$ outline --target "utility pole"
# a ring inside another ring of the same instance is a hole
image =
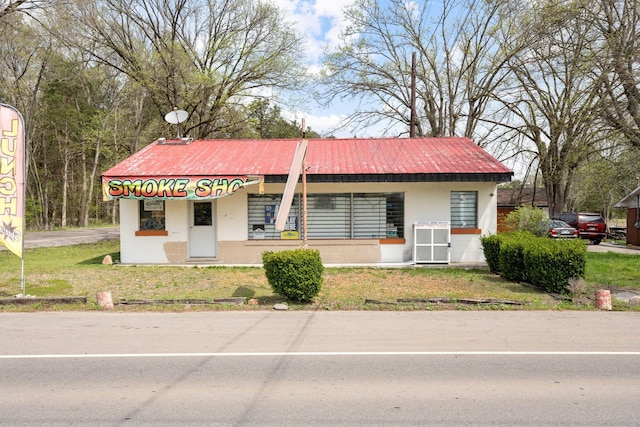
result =
[[[411,97],[410,104],[411,102],[410,123],[410,136],[411,138],[415,137],[416,115],[416,52],[413,52],[412,55],[411,80]]]
[[[303,248],[306,249],[308,248],[308,238],[307,215],[307,185],[306,156],[306,152],[302,162],[302,173],[303,207],[302,205],[303,215],[302,221],[303,227],[302,233],[303,239]],[[302,139],[306,141],[306,127],[305,120],[306,119],[302,118]]]

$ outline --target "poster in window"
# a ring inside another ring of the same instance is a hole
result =
[[[265,205],[265,224],[275,224],[276,217],[275,213],[276,207],[275,203],[271,205]]]
[[[287,221],[284,228],[285,231],[298,231],[298,217],[294,215],[290,215],[289,217],[288,215]]]
[[[264,226],[260,225],[253,225],[253,239],[265,239],[265,231]]]
[[[155,199],[145,199],[144,202],[144,210],[147,211],[162,211],[163,209],[163,200]]]
[[[288,230],[286,230],[281,232],[281,239],[286,240],[300,239],[299,238],[299,233],[296,231]]]

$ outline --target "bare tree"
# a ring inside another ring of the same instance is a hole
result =
[[[301,75],[298,64],[289,65],[300,46],[292,42],[298,37],[289,31],[278,10],[248,1],[209,2],[205,1],[166,2],[160,1],[136,2],[135,12],[126,8],[126,2],[109,2],[122,9],[110,8],[109,3],[78,0],[53,1],[0,3],[0,50],[7,53],[0,58],[0,99],[19,108],[24,116],[27,130],[27,161],[28,227],[42,229],[63,225],[88,225],[92,214],[97,222],[105,218],[116,221],[116,203],[104,204],[96,195],[100,196],[98,173],[127,156],[168,128],[162,117],[174,105],[190,110],[194,137],[213,132],[218,135],[232,136],[238,122],[247,121],[241,96],[249,95],[261,85],[283,86]],[[92,18],[101,25],[96,28],[72,25],[78,17]],[[35,6],[50,6],[45,13],[35,13]],[[104,38],[94,38],[94,34],[103,34]],[[119,15],[119,10],[132,13]]]
[[[505,35],[501,13],[503,2],[486,2],[451,0],[444,1],[440,12],[435,14],[438,20],[432,22],[433,2],[408,2],[401,0],[390,0],[386,7],[374,0],[358,0],[344,12],[351,25],[342,33],[342,44],[337,51],[329,54],[325,63],[325,101],[330,102],[338,98],[352,98],[360,101],[360,108],[348,118],[349,125],[358,122],[361,130],[384,119],[387,124],[386,132],[401,125],[400,134],[408,133],[411,109],[411,58],[413,52],[417,52],[418,60],[416,71],[417,135],[442,136],[463,135],[477,139],[478,118],[482,116],[496,89],[506,76],[505,62],[513,52],[502,48],[499,38]]]
[[[269,3],[249,0],[115,0],[85,1],[80,0],[75,8],[68,9],[76,35],[69,42],[93,55],[94,59],[117,69],[144,89],[159,114],[163,116],[175,106],[188,111],[190,117],[184,131],[194,137],[216,136],[235,125],[235,106],[241,104],[243,98],[262,88],[293,88],[303,74],[299,58],[302,48],[301,37],[294,32],[281,11]],[[77,43],[82,37],[83,43]]]
[[[606,136],[598,112],[599,104],[598,87],[593,80],[590,71],[591,63],[587,54],[590,47],[589,29],[579,17],[581,12],[568,3],[557,6],[536,7],[522,16],[523,37],[527,39],[528,48],[510,59],[509,65],[516,80],[508,92],[503,91],[497,99],[511,112],[511,118],[502,126],[512,130],[511,139],[527,141],[531,156],[535,159],[545,187],[551,213],[559,212],[565,207],[571,188],[575,181],[574,175],[578,167],[595,153],[606,148]]]
[[[40,9],[46,6],[55,0],[2,0],[0,3],[0,20],[3,20],[4,17],[12,15],[16,13],[24,13],[28,14],[35,10]]]
[[[631,146],[640,147],[640,66],[640,3],[636,0],[593,0],[581,2],[584,20],[590,26],[593,39],[591,46],[591,57],[594,62],[594,74],[600,85],[600,95],[604,101],[602,112],[603,116],[614,129],[623,134]]]

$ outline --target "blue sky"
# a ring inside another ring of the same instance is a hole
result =
[[[306,38],[306,62],[313,73],[320,70],[322,57],[325,51],[333,49],[339,44],[339,36],[341,32],[349,23],[345,21],[342,11],[355,0],[271,0],[287,14],[291,22],[295,22],[299,31],[303,32]],[[406,130],[396,127],[394,134],[383,135],[383,122],[378,128],[374,127],[368,129],[366,133],[358,132],[348,129],[334,131],[341,121],[355,111],[357,104],[356,100],[351,102],[338,100],[328,109],[322,108],[311,101],[303,108],[293,111],[283,108],[283,115],[290,119],[295,119],[299,122],[304,119],[307,126],[324,136],[331,135],[341,138],[347,138],[355,136],[364,137],[396,136],[398,132]],[[427,12],[434,17],[439,17],[442,13],[443,1],[423,0],[427,2]],[[462,19],[468,12],[465,8],[458,8],[455,14]],[[405,0],[409,6],[417,6],[416,0]],[[386,0],[377,0],[383,4]]]
[[[340,33],[347,23],[343,17],[342,10],[354,0],[271,0],[287,14],[291,22],[295,22],[299,31],[305,34],[306,40],[305,50],[306,54],[305,62],[309,65],[310,72],[316,72],[320,69],[322,56],[326,49],[332,49],[338,45]],[[285,111],[284,115],[291,119],[295,118],[299,122],[304,118],[307,126],[321,134],[326,134],[336,127],[340,121],[354,110],[354,104],[338,102],[329,109],[323,109],[311,102],[303,108],[297,111]],[[349,131],[333,132],[336,137],[351,137],[352,135]]]
[[[338,46],[340,32],[349,24],[345,21],[342,11],[355,0],[272,0],[273,3],[286,12],[290,21],[296,23],[298,30],[304,34],[306,39],[306,61],[311,72],[320,71],[322,56],[327,49],[331,50]],[[283,115],[290,119],[295,119],[299,122],[304,118],[307,126],[324,136],[331,134],[337,137],[353,137],[356,133],[349,129],[334,131],[341,121],[356,109],[357,101],[338,100],[329,108],[322,108],[311,101],[296,111],[289,111],[283,107]],[[377,137],[382,136],[384,126],[382,122],[379,128],[369,128],[365,134],[361,130],[356,134],[360,137]],[[412,0],[405,0],[410,4],[415,2]],[[436,7],[441,2],[433,2]],[[381,3],[385,3],[385,0],[377,0]]]

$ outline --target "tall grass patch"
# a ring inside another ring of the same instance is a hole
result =
[[[585,282],[590,286],[598,286],[605,285],[614,288],[636,289],[640,291],[640,255],[624,254],[609,252],[591,252],[586,255]]]

